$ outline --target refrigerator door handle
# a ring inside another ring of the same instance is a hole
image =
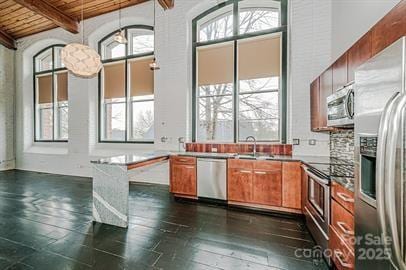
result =
[[[406,264],[405,264],[402,252],[401,243],[398,226],[398,219],[396,211],[396,172],[397,150],[397,144],[399,137],[403,110],[406,106],[406,95],[402,95],[395,108],[393,116],[389,125],[387,144],[388,147],[386,153],[387,162],[386,166],[387,170],[385,174],[387,175],[385,186],[385,206],[386,212],[389,218],[388,226],[389,238],[391,242],[392,249],[390,254],[391,260],[395,267],[402,270],[406,269]]]
[[[377,141],[376,174],[376,194],[377,212],[381,235],[383,236],[385,249],[389,247],[390,243],[386,242],[387,236],[387,218],[385,212],[385,168],[386,152],[388,131],[389,121],[391,117],[394,106],[396,102],[400,97],[400,93],[396,92],[389,100],[386,105],[381,116],[379,127],[378,142]]]

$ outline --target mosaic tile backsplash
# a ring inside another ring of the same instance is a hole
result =
[[[354,177],[354,134],[353,130],[345,130],[341,131],[330,132],[330,156],[339,160],[348,161],[349,166],[340,166],[341,169],[345,170],[345,174],[343,171],[341,175],[345,175],[349,177]]]

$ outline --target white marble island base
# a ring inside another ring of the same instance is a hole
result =
[[[93,220],[97,222],[116,226],[124,228],[128,228],[129,220],[128,214],[129,210],[129,182],[136,172],[130,170],[166,161],[169,157],[169,153],[155,152],[142,155],[136,155],[122,156],[92,161],[93,171]]]

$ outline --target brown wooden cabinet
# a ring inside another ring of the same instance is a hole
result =
[[[170,158],[170,191],[175,194],[182,195],[193,196],[197,196],[196,168],[196,158],[192,157],[174,157],[176,156]]]
[[[347,74],[347,53],[345,53],[335,61],[332,66],[332,91],[336,91],[346,85],[348,81]]]
[[[308,183],[308,178],[307,174],[304,169],[305,168],[301,167],[301,183],[302,187],[301,198],[301,207],[304,214],[306,201],[307,200],[308,188],[307,181]]]
[[[319,130],[324,131],[330,130],[327,127],[327,97],[333,93],[332,76],[332,67],[330,67],[322,73],[320,77],[320,81],[319,102],[320,103],[319,110],[319,126],[320,126]]]
[[[349,82],[354,81],[355,77],[354,78],[355,71],[358,67],[371,58],[372,54],[371,47],[372,43],[371,36],[371,31],[370,31],[361,38],[349,49],[348,54],[348,80]]]
[[[252,201],[253,203],[269,205],[274,206],[282,206],[282,177],[281,173],[280,164],[279,165],[279,169],[271,170],[254,170],[253,174],[252,195]],[[280,163],[279,161],[275,163]]]
[[[228,200],[240,202],[252,202],[252,193],[253,175],[253,171],[248,169],[240,168],[233,168],[228,170],[228,186],[227,184],[228,190],[227,194],[228,196]]]
[[[301,162],[283,162],[282,165],[282,207],[300,209],[302,204],[301,197],[302,190],[301,189]]]
[[[311,83],[310,88],[310,102],[311,108],[310,106],[311,114],[311,130],[314,131],[318,131],[320,127],[319,121],[320,115],[320,101],[319,97],[320,93],[320,88],[319,77],[318,77]]]
[[[372,29],[372,55],[375,55],[394,42],[406,34],[406,1],[403,0],[378,22]]]
[[[282,163],[278,161],[262,161],[230,159],[228,162],[228,201],[237,202],[259,205],[280,207],[282,204]]]

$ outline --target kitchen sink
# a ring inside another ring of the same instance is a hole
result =
[[[250,153],[252,154],[239,154],[235,157],[238,159],[250,159],[261,160],[265,160],[274,158],[274,156],[269,154],[259,153],[254,154]]]

